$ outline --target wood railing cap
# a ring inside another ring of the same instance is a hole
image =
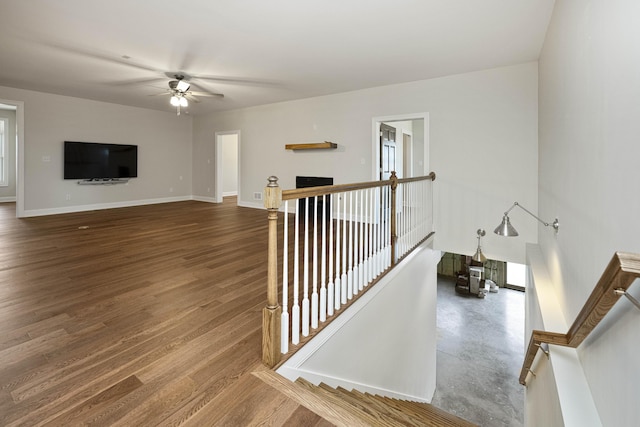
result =
[[[621,270],[628,273],[631,273],[640,275],[640,254],[631,253],[625,252],[616,252],[615,256],[617,257],[619,264]]]

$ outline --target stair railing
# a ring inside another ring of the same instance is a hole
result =
[[[588,337],[591,332],[607,314],[623,294],[640,309],[640,303],[626,292],[636,278],[640,277],[640,254],[617,252],[612,258],[585,304],[567,333],[565,334],[536,330],[532,331],[519,379],[520,384],[527,385],[526,380],[529,373],[534,373],[531,369],[538,350],[545,344],[550,344],[576,348]],[[546,355],[549,352],[543,349]]]
[[[389,271],[400,260],[433,234],[432,182],[436,179],[434,173],[421,177],[398,179],[394,172],[389,180],[340,185],[303,188],[282,191],[278,185],[278,177],[271,176],[264,192],[264,204],[268,211],[269,231],[268,246],[267,305],[263,311],[263,362],[271,368],[279,363],[283,354],[288,354],[290,344],[298,345],[303,337],[307,337],[322,324],[328,322],[349,304],[371,284]],[[280,209],[284,210],[282,239],[278,237],[278,218]],[[281,240],[282,274],[278,276],[278,244]],[[282,279],[282,305],[278,299],[278,278]]]

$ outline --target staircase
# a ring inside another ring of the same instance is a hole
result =
[[[349,391],[341,387],[334,388],[322,383],[317,386],[300,377],[294,382],[332,406],[335,412],[349,414],[349,419],[344,419],[345,425],[354,426],[354,418],[360,421],[358,425],[367,426],[426,426],[443,427],[476,426],[470,422],[441,410],[427,403],[412,402],[364,393],[354,390]]]

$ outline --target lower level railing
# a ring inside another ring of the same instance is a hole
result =
[[[315,187],[283,191],[279,188],[276,177],[270,177],[265,192],[265,206],[269,212],[269,237],[267,306],[263,311],[263,363],[273,367],[289,349],[290,344],[296,345],[334,315],[366,288],[433,233],[432,183],[436,176],[433,172],[425,177],[398,179],[393,172],[390,180],[342,185]],[[282,265],[282,295],[281,306],[278,297],[278,241],[281,241]],[[278,237],[278,212],[283,208],[284,212],[282,238]]]

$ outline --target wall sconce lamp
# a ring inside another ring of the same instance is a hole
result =
[[[485,236],[486,233],[484,229],[479,229],[478,228],[477,233],[478,244],[476,252],[472,257],[473,260],[476,261],[484,263],[488,259],[484,255],[481,250],[481,237]]]
[[[514,236],[518,236],[519,234],[511,224],[508,216],[509,212],[517,206],[519,207],[532,216],[545,226],[552,226],[557,234],[559,227],[559,222],[557,218],[551,224],[544,221],[524,207],[517,202],[514,202],[513,204],[504,214],[501,224],[497,226],[494,232],[496,234],[509,237]]]

